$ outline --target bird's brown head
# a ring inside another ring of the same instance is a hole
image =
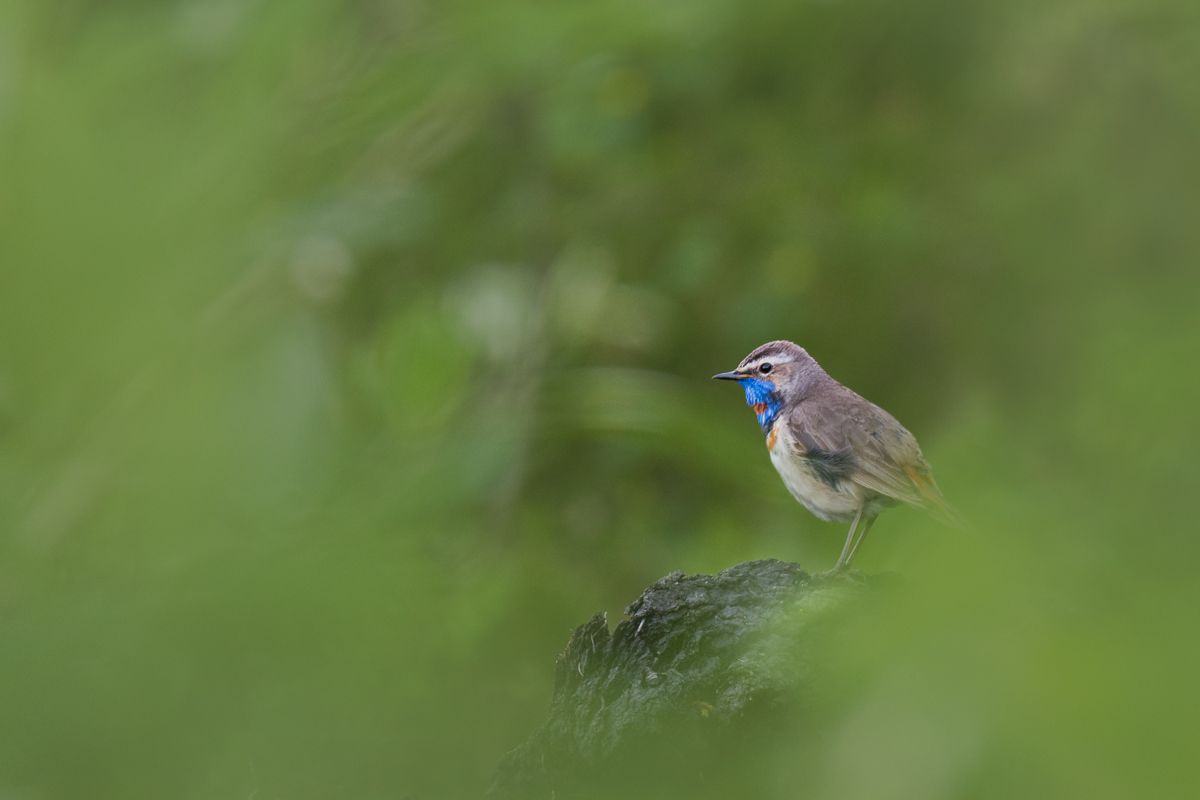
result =
[[[776,340],[762,345],[755,349],[742,360],[735,370],[714,375],[714,379],[739,381],[745,391],[747,403],[753,407],[765,431],[782,408],[803,398],[821,371],[813,358],[801,347],[790,341]]]

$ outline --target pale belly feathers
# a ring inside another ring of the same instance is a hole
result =
[[[865,501],[869,500],[870,491],[851,480],[842,480],[833,485],[821,478],[812,468],[806,459],[801,456],[785,424],[775,424],[767,439],[772,462],[789,492],[814,515],[825,521],[844,521],[852,518]]]

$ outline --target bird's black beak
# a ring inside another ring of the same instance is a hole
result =
[[[741,380],[746,377],[742,374],[736,371],[729,371],[716,374],[711,377],[715,380]]]

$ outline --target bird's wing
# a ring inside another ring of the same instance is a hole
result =
[[[914,437],[888,413],[846,389],[804,400],[788,420],[793,439],[806,450],[804,456],[821,461],[827,460],[827,453],[838,454],[839,461],[844,462],[844,477],[876,493],[911,505],[943,507],[944,502]]]

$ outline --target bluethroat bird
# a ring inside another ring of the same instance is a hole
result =
[[[934,510],[952,521],[955,517],[937,486],[914,436],[887,412],[832,378],[803,348],[789,341],[772,341],[753,350],[733,371],[720,373],[712,378],[739,382],[765,436],[772,462],[790,493],[813,514],[824,521],[850,521],[849,533],[832,573],[847,569],[881,510],[899,502]]]

